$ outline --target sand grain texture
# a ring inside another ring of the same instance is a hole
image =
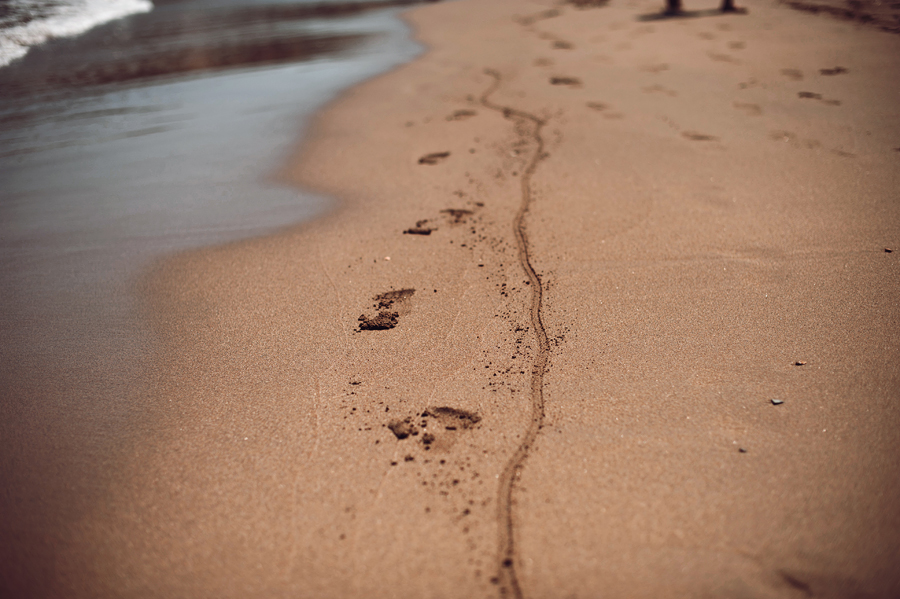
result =
[[[267,238],[179,255],[148,273],[143,287],[161,348],[141,439],[120,466],[126,481],[72,534],[74,551],[60,551],[60,584],[71,596],[552,597],[891,597],[900,594],[900,365],[900,265],[888,248],[900,246],[899,146],[900,37],[762,2],[749,4],[750,14],[641,22],[658,4],[639,1],[583,10],[546,2],[466,0],[416,9],[406,14],[430,50],[423,58],[347,92],[322,114],[282,177],[341,199],[341,208],[323,220]],[[397,316],[391,328],[361,331],[359,317],[384,309]],[[840,106],[797,97],[805,90],[840,101]],[[849,71],[836,77],[819,74],[837,64]],[[553,78],[577,78],[579,85],[553,85]]]

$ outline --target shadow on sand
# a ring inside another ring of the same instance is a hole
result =
[[[642,15],[637,17],[637,21],[653,21],[686,18],[693,18],[717,16],[728,14],[747,14],[747,8],[735,7],[732,0],[723,0],[722,6],[718,9],[708,9],[692,11],[683,10],[681,6],[681,0],[668,0],[665,9],[661,12]]]

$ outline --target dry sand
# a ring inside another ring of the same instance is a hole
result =
[[[72,544],[60,551],[56,585],[61,595],[136,597],[900,597],[900,202],[900,37],[858,24],[752,1],[749,14],[641,21],[663,3],[638,1],[582,10],[545,1],[465,0],[414,9],[407,16],[430,51],[419,60],[349,91],[318,118],[309,141],[284,169],[284,178],[341,199],[341,207],[326,219],[272,237],[180,255],[147,274],[142,291],[161,346],[138,441],[119,465],[123,481],[71,534]]]

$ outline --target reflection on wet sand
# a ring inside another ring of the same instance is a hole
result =
[[[383,1],[301,4],[244,5],[218,6],[203,2],[157,2],[157,7],[152,13],[136,15],[100,26],[78,38],[56,40],[51,44],[34,48],[25,58],[0,71],[0,85],[7,99],[49,92],[64,93],[72,87],[97,85],[217,69],[305,60],[337,52],[363,40],[365,35],[342,28],[340,19],[390,7],[410,5],[423,0],[387,0]]]

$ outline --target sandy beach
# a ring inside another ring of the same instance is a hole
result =
[[[584,8],[542,0],[463,0],[413,8],[404,15],[428,51],[412,62],[346,91],[317,117],[305,141],[277,173],[281,180],[336,199],[339,206],[323,218],[270,236],[187,252],[157,262],[135,290],[157,346],[141,388],[131,388],[133,441],[108,466],[113,482],[63,535],[39,594],[49,597],[622,597],[899,597],[900,593],[900,322],[900,37],[872,25],[753,0],[746,14],[717,14],[715,2],[684,2],[691,18],[658,19],[662,1],[638,0]]]

